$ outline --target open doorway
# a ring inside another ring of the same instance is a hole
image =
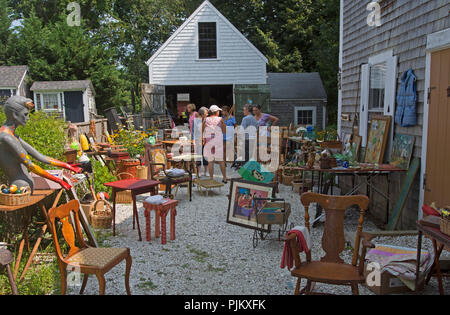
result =
[[[204,106],[209,108],[212,105],[218,105],[219,107],[226,106],[233,106],[233,85],[215,85],[213,86],[165,86],[167,108],[175,121],[176,124],[183,124],[184,120],[180,113],[186,110],[187,104],[192,103],[196,105],[197,110]]]

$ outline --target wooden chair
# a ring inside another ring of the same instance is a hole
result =
[[[67,274],[67,270],[75,270],[85,275],[80,292],[80,294],[83,294],[90,274],[95,274],[99,282],[99,287],[100,295],[104,295],[105,291],[106,283],[104,275],[115,266],[126,259],[126,266],[125,283],[127,294],[131,295],[129,284],[129,279],[132,262],[129,248],[97,248],[89,247],[85,242],[81,233],[79,217],[79,210],[80,206],[78,200],[73,200],[59,207],[50,209],[48,214],[51,225],[54,243],[61,276],[61,294],[65,295],[67,285],[66,280]],[[68,254],[64,257],[60,246],[56,229],[56,218],[62,225],[62,233],[65,240],[70,248]],[[70,222],[70,214],[73,210],[74,216],[74,221],[76,233],[76,238],[73,226]],[[76,239],[80,248],[75,245]]]
[[[364,265],[366,252],[367,248],[373,248],[376,246],[365,240],[366,235],[362,231],[362,227],[364,220],[364,214],[368,207],[369,203],[369,199],[365,196],[329,196],[311,193],[304,193],[301,197],[301,201],[305,209],[305,225],[310,232],[309,218],[310,219],[308,210],[311,203],[317,203],[325,209],[326,218],[322,242],[322,246],[325,256],[319,261],[312,261],[311,256],[311,249],[306,255],[306,262],[301,262],[298,246],[295,233],[288,235],[285,239],[288,243],[292,251],[293,256],[295,260],[295,269],[291,271],[291,275],[298,278],[295,293],[296,295],[303,294],[312,294],[312,285],[314,282],[325,283],[336,285],[347,285],[351,286],[353,295],[359,295],[358,284],[365,283],[364,270]],[[350,264],[345,263],[340,257],[340,253],[345,249],[344,226],[344,215],[347,208],[356,205],[360,208],[360,214],[354,247],[352,263]],[[357,266],[361,236],[364,238],[362,251],[358,266]],[[300,290],[301,281],[303,278],[307,280],[306,287]]]
[[[167,158],[166,150],[159,148],[153,149],[146,145],[145,154],[145,164],[148,168],[148,175],[149,179],[160,181],[165,187],[165,196],[171,198],[172,198],[172,186],[177,186],[188,183],[189,197],[189,201],[192,201],[192,172],[189,170],[185,170],[185,175],[180,177],[172,177],[167,174],[166,168],[169,162]]]

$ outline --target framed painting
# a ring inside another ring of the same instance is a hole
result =
[[[387,116],[374,116],[371,121],[370,126],[368,133],[368,137],[366,150],[365,154],[364,163],[377,164],[382,164],[384,156],[388,138],[390,125],[391,121],[391,117]]]
[[[227,218],[227,223],[232,224],[251,229],[257,229],[265,232],[269,232],[269,225],[258,225],[256,219],[256,210],[253,198],[275,198],[276,184],[268,184],[252,182],[239,179],[232,179],[230,186],[231,187]],[[256,201],[260,204],[256,204],[257,208],[259,209],[263,208],[265,201]]]
[[[400,134],[396,134],[394,138],[393,146],[390,158],[390,164],[399,168],[406,170],[410,169],[409,168],[414,146],[415,141],[415,137],[413,136]]]

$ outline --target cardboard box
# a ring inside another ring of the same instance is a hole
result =
[[[399,294],[405,293],[409,293],[414,292],[409,288],[399,279],[386,271],[381,273],[381,277],[380,286],[369,286],[367,283],[367,278],[373,270],[368,270],[366,263],[364,275],[366,279],[366,286],[373,292],[378,295]],[[424,281],[423,276],[419,283],[419,291],[422,291],[424,288]]]

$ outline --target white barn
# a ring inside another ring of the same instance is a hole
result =
[[[176,112],[176,108],[188,103],[195,103],[197,107],[215,105],[242,105],[248,101],[269,106],[270,91],[268,92],[266,67],[268,62],[267,58],[230,23],[209,1],[205,1],[197,9],[175,32],[146,63],[149,68],[149,85],[144,93],[164,95],[162,104],[166,103],[168,108],[172,112]],[[153,100],[150,106],[156,106]],[[144,102],[144,111],[149,111],[145,106]],[[148,99],[155,100],[155,96]]]

